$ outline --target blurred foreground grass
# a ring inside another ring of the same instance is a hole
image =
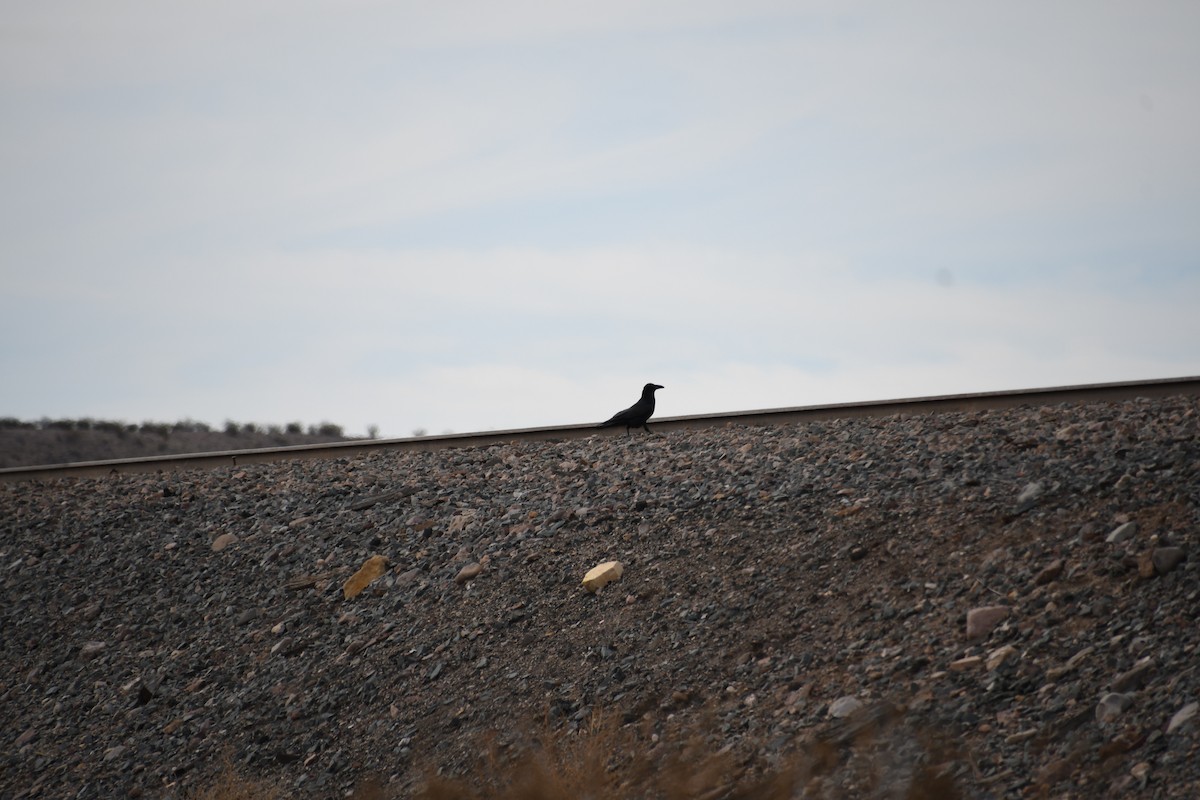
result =
[[[410,795],[402,794],[372,777],[361,778],[350,797],[356,800],[395,800],[406,795],[423,800],[629,800],[651,798],[674,800],[780,800],[787,798],[829,798],[872,797],[911,800],[961,800],[957,776],[970,768],[960,755],[933,737],[923,736],[898,722],[900,713],[886,704],[877,704],[770,759],[740,755],[727,748],[717,749],[703,732],[684,733],[672,743],[660,742],[631,726],[620,727],[602,720],[584,732],[528,735],[511,744],[483,743],[478,763],[467,775],[451,777],[429,768]],[[193,800],[281,800],[290,796],[275,783],[245,777],[228,761],[222,773]]]

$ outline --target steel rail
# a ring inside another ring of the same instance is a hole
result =
[[[1200,396],[1200,377],[1175,378],[935,396],[670,417],[652,420],[657,430],[695,429],[733,424],[766,425],[820,420],[1002,409],[1025,405],[1122,401],[1141,397]],[[0,469],[0,483],[66,477],[101,477],[109,475],[248,465],[287,459],[338,458],[383,450],[430,451],[451,448],[478,447],[520,441],[579,439],[594,435],[624,435],[620,428],[601,430],[595,423],[406,438],[369,440],[121,459]]]

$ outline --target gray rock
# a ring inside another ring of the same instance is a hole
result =
[[[1167,725],[1166,732],[1169,735],[1182,731],[1194,721],[1200,712],[1200,702],[1191,702],[1179,709],[1171,718]]]
[[[107,643],[103,641],[88,641],[80,648],[80,657],[86,660],[95,658],[107,649]]]
[[[1136,533],[1138,528],[1136,522],[1131,521],[1120,525],[1107,535],[1106,542],[1112,544],[1120,543],[1131,539]]]
[[[1095,650],[1095,646],[1090,645],[1073,654],[1065,663],[1060,666],[1049,669],[1046,673],[1047,679],[1051,681],[1057,681],[1066,675],[1072,672],[1091,657]]]
[[[1125,692],[1141,688],[1155,671],[1156,663],[1154,657],[1147,657],[1138,661],[1130,670],[1117,676],[1112,682],[1111,687],[1114,692]]]
[[[863,702],[856,697],[852,696],[843,696],[831,702],[827,712],[829,716],[839,719],[844,718],[849,716],[863,707]]]
[[[400,588],[407,588],[417,583],[421,573],[419,569],[413,568],[405,571],[396,576],[396,585]]]
[[[1041,482],[1031,482],[1024,487],[1017,497],[1017,502],[1016,513],[1022,513],[1033,507],[1045,492],[1045,485]]]
[[[1097,705],[1095,712],[1096,720],[1102,724],[1112,722],[1133,704],[1133,698],[1127,694],[1112,692],[1103,696]]]
[[[1185,560],[1186,556],[1185,552],[1181,547],[1160,547],[1153,549],[1151,557],[1155,571],[1160,575],[1166,575],[1174,570]]]

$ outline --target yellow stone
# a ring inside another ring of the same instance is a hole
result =
[[[225,533],[218,536],[211,544],[211,548],[214,552],[218,552],[235,543],[238,541],[238,537],[232,533]]]
[[[589,591],[594,593],[606,585],[620,578],[623,573],[623,565],[617,561],[608,561],[600,564],[589,571],[583,579],[582,584]]]
[[[387,570],[389,562],[385,556],[375,555],[366,560],[358,571],[345,582],[343,589],[345,599],[350,599],[358,595],[373,581],[384,574]]]

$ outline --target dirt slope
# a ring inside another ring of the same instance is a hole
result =
[[[3,584],[0,715],[5,719],[0,791],[3,797],[178,797],[208,783],[225,754],[247,775],[268,778],[289,797],[342,797],[369,773],[398,796],[408,796],[429,766],[470,775],[489,736],[502,753],[536,727],[582,736],[601,717],[630,733],[632,746],[653,754],[696,728],[751,773],[771,770],[800,752],[821,755],[804,777],[808,796],[905,796],[914,776],[935,771],[966,797],[1083,796],[1200,797],[1200,672],[1200,408],[1194,398],[629,436],[179,473],[0,486],[0,580]],[[579,585],[586,570],[607,559],[623,563],[624,577],[592,596]],[[373,554],[388,558],[387,572],[349,600],[342,585]],[[969,611],[994,605],[1007,609],[975,638],[966,636]],[[877,738],[852,753],[856,731],[869,723]]]

